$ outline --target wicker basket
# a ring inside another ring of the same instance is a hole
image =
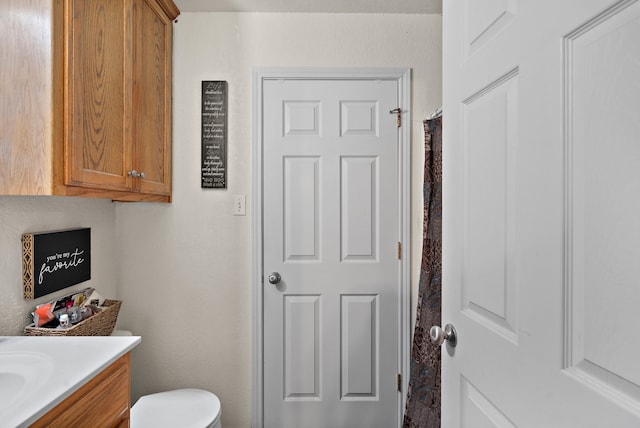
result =
[[[24,335],[29,336],[110,336],[114,329],[122,301],[118,300],[107,300],[104,301],[102,310],[96,314],[66,329],[35,327],[34,323],[29,325],[24,328]]]

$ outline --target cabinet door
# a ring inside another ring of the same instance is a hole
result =
[[[156,0],[134,0],[134,33],[136,37],[134,52],[134,96],[133,100],[134,128],[134,164],[140,173],[144,173],[144,177],[134,183],[135,189],[143,193],[171,195],[171,119],[172,95],[171,89],[172,55],[172,21],[163,10]]]
[[[108,0],[67,0],[65,13],[66,57],[65,149],[65,184],[69,185],[114,190],[130,190],[133,179],[126,174],[132,170],[132,115],[131,108],[132,86],[131,75],[132,65],[132,33],[131,0],[118,1]]]
[[[130,354],[127,353],[94,377],[34,423],[30,428],[65,428],[69,427],[84,428],[102,427],[109,428],[129,426],[130,414]]]

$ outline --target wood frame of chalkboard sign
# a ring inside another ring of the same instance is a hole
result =
[[[227,183],[227,90],[228,86],[226,81],[202,81],[202,96],[201,119],[202,123],[201,144],[201,189],[227,189]]]
[[[24,299],[34,299],[91,279],[91,228],[78,228],[58,231],[27,233],[22,234],[22,256],[24,295]]]

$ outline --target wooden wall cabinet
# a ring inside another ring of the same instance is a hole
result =
[[[2,93],[0,117],[0,195],[66,195],[107,198],[126,201],[171,201],[172,21],[180,12],[171,0],[5,0],[0,5],[0,52],[2,75]]]
[[[118,427],[128,427],[130,419],[130,354],[128,353],[121,357],[79,389],[43,416],[30,427],[34,428],[103,427],[107,428]]]

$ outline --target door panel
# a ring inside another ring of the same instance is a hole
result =
[[[570,212],[566,213],[573,226],[568,232],[567,269],[568,312],[571,316],[567,329],[567,369],[576,376],[599,387],[610,397],[621,395],[634,409],[640,409],[640,372],[636,362],[640,360],[640,346],[627,338],[637,336],[637,279],[640,273],[638,244],[640,240],[640,228],[637,224],[637,210],[640,205],[640,151],[639,138],[640,90],[640,47],[640,3],[627,2],[602,12],[566,37],[566,60],[569,64],[566,77],[572,82],[567,95],[568,130],[570,134],[567,150],[568,164],[567,202]]]
[[[446,346],[443,351],[443,426],[597,427],[602,426],[631,427],[640,425],[640,342],[635,339],[640,317],[635,304],[640,298],[638,286],[640,226],[635,215],[640,207],[640,43],[640,1],[591,0],[554,2],[488,1],[465,0],[444,3],[443,90],[445,119],[443,133],[443,323],[454,323],[458,333],[458,347]]]
[[[517,288],[515,278],[515,260],[512,256],[515,244],[514,215],[514,174],[515,134],[517,127],[517,103],[518,71],[514,70],[494,81],[463,101],[462,114],[463,127],[465,135],[462,150],[463,162],[466,167],[462,192],[463,203],[466,216],[463,228],[463,271],[468,273],[462,282],[463,311],[470,317],[511,341],[517,341]],[[486,206],[493,207],[489,211]]]
[[[379,204],[376,198],[378,194],[378,158],[374,156],[351,156],[341,158],[341,223],[343,227],[341,234],[341,261],[357,261],[361,262],[365,260],[376,262],[378,253],[377,248],[377,234],[378,228],[377,219]]]
[[[377,345],[379,341],[378,314],[378,307],[379,299],[377,295],[341,295],[341,365],[343,372],[341,378],[341,399],[346,400],[361,400],[367,398],[375,400],[379,398],[379,386],[377,380],[377,360],[379,352]]]
[[[461,426],[464,428],[471,427],[476,428],[480,427],[493,428],[515,428],[516,426],[486,397],[467,380],[462,376]]]
[[[399,371],[400,262],[396,253],[400,230],[398,203],[399,199],[399,152],[396,116],[387,113],[398,105],[398,82],[381,80],[266,80],[263,87],[264,167],[263,176],[264,270],[280,272],[282,280],[274,285],[264,282],[264,426],[268,428],[307,427],[387,428],[398,425],[399,415],[396,375]]]
[[[320,195],[319,175],[320,161],[318,156],[292,157],[284,156],[284,184],[283,188],[284,206],[284,214],[283,221],[285,226],[284,235],[284,261],[307,261],[314,260],[319,261],[319,237],[320,227],[319,223]]]
[[[320,355],[320,296],[307,295],[303,296],[289,295],[284,297],[284,312],[283,316],[284,334],[284,351],[283,360],[285,371],[284,376],[285,384],[284,401],[309,400],[315,400],[320,399],[320,370],[321,366]]]

